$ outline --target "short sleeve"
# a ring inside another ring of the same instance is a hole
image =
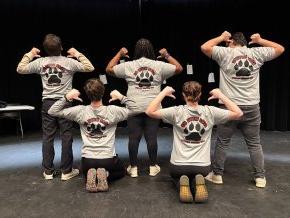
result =
[[[162,65],[161,66],[160,70],[161,69],[160,73],[163,81],[164,80],[165,80],[174,75],[176,70],[176,66],[172,64],[166,63],[161,61],[158,61],[158,64]]]
[[[210,106],[208,107],[211,112],[213,116],[213,121],[215,125],[227,122],[229,119],[229,110],[219,108],[212,106]]]
[[[175,114],[177,110],[177,107],[170,107],[168,108],[160,109],[161,119],[165,122],[171,124],[175,124],[176,122]]]
[[[41,60],[43,59],[39,58],[29,63],[28,64],[26,68],[27,68],[27,72],[30,73],[35,73],[40,74],[41,70]]]
[[[228,52],[228,48],[227,47],[215,46],[214,45],[212,52],[212,59],[216,61],[220,66],[223,61],[225,57]]]
[[[124,107],[114,106],[116,105],[107,106],[109,107],[110,114],[109,115],[109,119],[113,124],[117,124],[117,123],[122,121],[127,120],[130,110]]]
[[[119,64],[114,66],[113,69],[115,76],[119,78],[125,78],[126,73],[125,70],[125,64],[127,63],[121,63]]]
[[[252,48],[253,53],[256,59],[257,60],[262,63],[268,61],[269,61],[275,58],[275,49],[271,47],[254,47],[256,48]]]

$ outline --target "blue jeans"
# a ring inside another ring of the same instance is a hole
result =
[[[224,168],[224,164],[226,159],[226,154],[228,149],[230,145],[231,138],[236,128],[239,127],[243,135],[245,141],[247,145],[250,156],[251,162],[253,169],[255,178],[261,178],[265,176],[264,163],[264,157],[261,143],[260,142],[260,126],[261,120],[260,109],[259,105],[252,105],[250,106],[240,106],[240,107],[244,114],[242,118],[239,120],[230,121],[226,123],[217,126],[217,137],[215,150],[212,164],[214,173],[219,175],[223,175]],[[223,105],[221,108],[225,108]]]

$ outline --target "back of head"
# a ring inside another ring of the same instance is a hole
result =
[[[187,81],[189,82],[185,82],[182,89],[182,92],[186,101],[193,102],[191,103],[198,102],[200,100],[201,94],[201,89],[202,87],[198,82],[194,81]]]
[[[237,32],[233,34],[231,38],[233,41],[234,45],[246,46],[247,45],[247,41],[243,33],[241,32]]]
[[[104,85],[100,80],[96,78],[92,78],[92,79],[87,80],[84,87],[85,92],[90,101],[100,101],[102,98],[104,94],[105,89]]]
[[[152,43],[147,39],[141,38],[136,42],[134,54],[134,60],[144,57],[150,59],[155,60],[156,58],[154,51],[154,49]]]
[[[61,55],[62,47],[61,38],[53,34],[47,34],[44,39],[43,44],[44,49],[48,56],[57,56]]]

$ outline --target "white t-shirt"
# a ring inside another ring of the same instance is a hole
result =
[[[211,106],[198,106],[197,108],[193,108],[187,105],[181,105],[179,106],[171,107],[160,110],[162,119],[164,122],[169,123],[173,125],[173,145],[170,162],[175,165],[183,165],[206,166],[211,165],[210,154],[211,139],[212,129],[214,125],[227,122],[229,118],[229,112],[230,111]]]
[[[271,60],[275,57],[275,52],[274,48],[270,47],[263,47],[247,48],[247,46],[231,48],[229,47],[213,46],[212,59],[218,63],[220,67],[220,84],[219,86],[221,91],[234,102],[238,105],[255,105],[260,102],[259,81],[259,74],[260,68],[264,62]]]
[[[167,63],[153,60],[145,58],[140,58],[140,59],[119,64],[113,67],[114,73],[116,77],[123,78],[127,81],[128,86],[127,97],[134,100],[143,112],[144,112],[151,101],[159,94],[163,81],[170,77],[174,75],[177,66]]]

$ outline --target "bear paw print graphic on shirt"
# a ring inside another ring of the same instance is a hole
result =
[[[45,74],[45,75],[48,79],[48,84],[60,84],[61,82],[62,74],[63,73],[59,71],[55,68],[48,68]]]
[[[141,73],[136,76],[136,80],[140,88],[141,87],[150,87],[152,82],[153,82],[153,76],[151,72],[149,71],[142,71]]]
[[[98,135],[103,135],[103,131],[107,128],[105,126],[100,123],[91,123],[86,125],[88,126],[86,127],[88,132],[89,132],[89,134],[93,136]]]
[[[190,141],[194,141],[198,142],[201,141],[201,136],[204,134],[205,130],[199,123],[194,124],[192,121],[190,124],[185,127],[184,132],[186,134],[185,139]]]
[[[240,60],[235,64],[234,68],[236,72],[236,76],[250,76],[251,72],[253,71],[253,67],[249,61],[247,60]]]

